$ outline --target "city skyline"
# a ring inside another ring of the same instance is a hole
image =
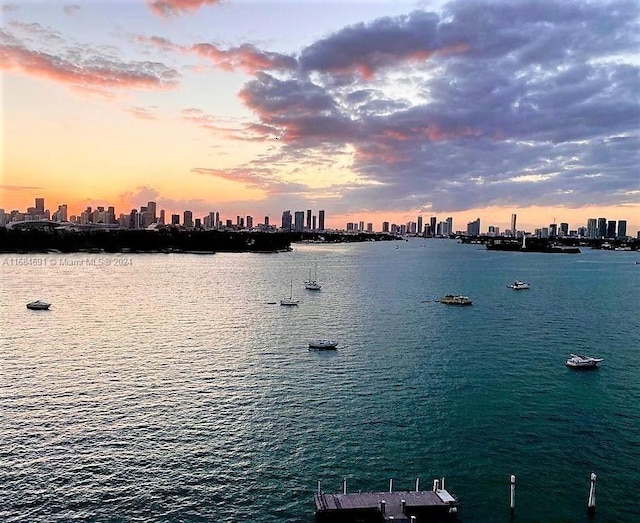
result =
[[[563,221],[538,226],[530,230],[525,227],[518,226],[518,216],[515,212],[510,215],[509,228],[503,228],[492,223],[485,224],[480,217],[466,223],[466,227],[454,227],[454,219],[451,215],[443,219],[436,216],[418,216],[404,223],[396,223],[388,220],[382,221],[377,228],[373,222],[362,220],[347,223],[337,227],[327,225],[326,209],[317,209],[317,214],[311,209],[293,211],[289,209],[282,211],[280,225],[267,214],[262,221],[251,215],[236,215],[234,220],[223,215],[218,211],[210,210],[206,215],[198,217],[189,209],[174,213],[158,208],[157,202],[153,201],[124,213],[118,212],[114,206],[87,207],[79,213],[72,214],[66,204],[58,204],[56,212],[46,208],[45,197],[35,197],[33,206],[28,207],[24,212],[16,209],[9,212],[0,207],[0,227],[10,223],[39,220],[50,220],[56,222],[68,222],[82,225],[95,224],[118,225],[125,228],[144,229],[155,224],[182,226],[188,228],[221,229],[225,228],[242,229],[284,229],[302,231],[340,230],[350,232],[379,232],[406,235],[444,236],[463,233],[474,235],[516,236],[522,234],[531,234],[543,236],[585,236],[593,238],[640,238],[640,231],[629,227],[628,220],[620,218],[612,219],[606,217],[590,218],[584,224],[573,224]]]
[[[282,210],[328,209],[327,228],[344,228],[347,222],[407,223],[421,216],[454,216],[459,224],[477,219],[505,230],[513,213],[527,231],[559,221],[582,226],[591,218],[627,220],[631,236],[640,228],[640,188],[638,184],[638,120],[637,5],[628,1],[568,2],[553,0],[511,2],[335,3],[330,10],[320,4],[286,3],[201,0],[133,0],[120,4],[51,2],[3,4],[0,25],[0,80],[3,84],[2,179],[0,183],[0,206],[8,212],[32,206],[34,195],[68,205],[76,214],[89,205],[129,210],[154,201],[170,215],[188,210],[201,217],[213,209],[226,216],[270,216],[278,222]]]

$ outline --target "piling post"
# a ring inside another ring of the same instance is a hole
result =
[[[510,479],[510,509],[511,515],[514,515],[515,511],[515,505],[516,483],[516,476],[511,474]]]
[[[414,515],[412,515],[410,521],[412,523],[416,523],[417,521],[416,516]]]
[[[595,513],[596,505],[595,495],[596,491],[596,484],[597,476],[593,471],[590,476],[590,487],[588,501],[587,509],[590,514]]]
[[[392,493],[393,491],[393,480],[391,477],[389,480],[389,492]]]
[[[439,487],[439,483],[438,479],[434,479],[433,481],[433,485],[432,490],[433,492],[437,492],[437,491]]]
[[[416,477],[415,490],[417,493],[419,490],[419,482],[420,478],[418,477],[417,479]]]
[[[347,495],[347,482],[346,478],[343,478],[343,494]]]
[[[381,499],[379,507],[381,514],[385,514],[386,508],[386,501]]]
[[[321,495],[321,482],[319,479],[317,482],[317,494],[320,495]]]
[[[440,488],[441,490],[445,490],[445,479],[443,476],[440,481]]]
[[[401,513],[404,514],[405,514],[406,510],[406,501],[405,499],[401,499]]]

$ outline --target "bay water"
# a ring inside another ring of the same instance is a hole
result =
[[[412,238],[408,241],[343,244],[295,244],[291,253],[157,254],[94,254],[0,255],[0,520],[7,522],[97,521],[102,522],[313,522],[313,496],[319,479],[324,492],[339,492],[345,477],[350,491],[386,491],[392,477],[395,489],[430,488],[433,478],[446,477],[446,487],[460,499],[461,522],[588,522],[586,510],[590,473],[598,474],[595,522],[640,522],[640,269],[638,253],[588,250],[577,255],[497,252],[451,240]],[[600,369],[578,373],[563,364],[572,352],[605,358]],[[340,340],[338,351],[309,351],[308,340],[320,337]],[[451,307],[435,301],[447,293],[469,295],[471,307]],[[509,475],[517,475],[516,516],[509,515]],[[25,304],[38,298],[52,303],[50,311],[27,311]],[[323,288],[318,292],[304,290],[303,283],[315,270]],[[506,286],[517,278],[531,283],[531,290],[513,291]],[[292,287],[298,307],[279,306]]]

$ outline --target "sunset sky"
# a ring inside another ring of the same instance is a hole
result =
[[[511,213],[517,213],[519,225],[531,229],[566,220],[574,230],[589,218],[626,219],[632,236],[640,229],[640,89],[639,4],[636,0],[596,1],[545,0],[428,2],[337,0],[331,1],[153,0],[58,2],[2,1],[0,29],[0,75],[2,98],[0,208],[25,210],[41,195],[51,210],[66,202],[72,214],[89,205],[115,205],[118,214],[154,200],[169,213],[191,210],[196,218],[215,210],[225,219],[250,214],[259,223],[266,214],[278,225],[283,210],[326,209],[328,226],[341,228],[349,221],[404,223],[419,216],[454,217],[454,229],[465,229],[466,223],[480,216],[484,232],[489,224],[508,229]]]

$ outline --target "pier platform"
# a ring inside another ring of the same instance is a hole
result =
[[[406,491],[336,494],[316,493],[314,497],[316,512],[316,522],[322,523],[435,523],[456,521],[457,517],[458,500],[446,490],[439,489],[434,491]]]

